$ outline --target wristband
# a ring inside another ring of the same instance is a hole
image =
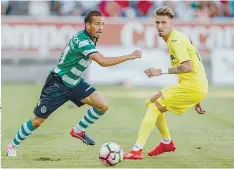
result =
[[[168,68],[164,69],[166,68],[161,68],[162,72],[162,74],[168,74],[169,72],[168,73]]]

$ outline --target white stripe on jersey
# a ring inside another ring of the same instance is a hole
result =
[[[91,50],[86,50],[81,53],[84,54],[86,56],[91,53],[94,52],[96,52],[96,49],[89,49]]]
[[[77,76],[79,76],[83,73],[81,71],[74,67],[71,69],[71,71],[72,73]]]
[[[79,44],[79,48],[81,48],[85,46],[88,46],[90,44],[89,41],[90,40],[83,40],[85,41],[80,41]]]
[[[76,80],[75,80],[71,78],[66,75],[65,74],[62,78],[62,80],[69,84],[74,85],[80,80],[80,78]]]

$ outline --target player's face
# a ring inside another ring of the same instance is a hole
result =
[[[89,31],[92,37],[96,38],[97,39],[99,38],[103,31],[104,27],[104,18],[101,16],[93,16],[92,19],[91,23],[87,26],[87,28]]]
[[[156,16],[156,21],[155,19],[156,26],[157,32],[158,30],[158,35],[161,37],[167,37],[169,35],[172,28],[172,19],[167,16]]]

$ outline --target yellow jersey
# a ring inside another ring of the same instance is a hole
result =
[[[189,59],[192,63],[193,71],[189,73],[187,73],[177,74],[178,78],[178,83],[193,91],[204,93],[208,93],[208,82],[203,64],[200,56],[196,48],[187,36],[181,32],[174,30],[172,30],[167,41],[168,48],[172,66],[175,67],[184,62],[185,61],[189,61]]]

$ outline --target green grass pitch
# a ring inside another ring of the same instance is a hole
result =
[[[161,89],[157,88],[146,88],[142,87],[128,89],[118,86],[96,87],[106,98],[109,105],[109,110],[103,117],[87,130],[88,135],[96,141],[96,145],[92,147],[84,145],[81,141],[75,139],[70,136],[69,131],[83,116],[88,107],[84,106],[78,109],[72,103],[68,102],[51,115],[38,130],[33,133],[28,139],[23,142],[18,150],[18,156],[14,158],[10,157],[6,157],[5,152],[6,145],[14,136],[21,125],[33,116],[33,109],[38,100],[42,85],[24,84],[2,84],[2,113],[1,117],[2,121],[2,168],[25,168],[29,167],[42,168],[96,168],[105,167],[98,161],[98,154],[100,146],[104,143],[110,141],[119,143],[124,151],[128,151],[132,147],[135,142],[141,121],[144,116],[146,109],[144,101],[155,93]],[[115,166],[122,168],[171,168],[224,168],[234,167],[234,87],[210,87],[207,99],[203,102],[203,106],[207,109],[207,114],[203,115],[199,115],[192,109],[180,116],[167,112],[167,120],[171,135],[177,146],[177,151],[173,153],[166,153],[157,157],[147,157],[147,151],[157,145],[160,140],[159,132],[155,129],[151,134],[145,147],[144,155],[144,159],[140,161],[124,161]]]

